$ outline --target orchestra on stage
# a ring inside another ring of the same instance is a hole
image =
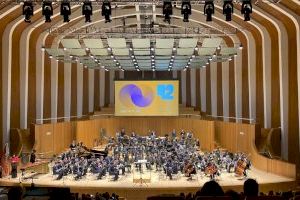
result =
[[[64,152],[52,160],[52,173],[58,181],[68,175],[73,175],[74,180],[79,180],[89,173],[94,174],[97,179],[101,179],[108,175],[112,177],[112,180],[117,181],[121,175],[135,171],[142,173],[144,169],[155,172],[163,173],[165,177],[171,180],[177,175],[181,174],[187,178],[187,180],[192,180],[193,175],[200,173],[215,180],[221,173],[233,173],[239,177],[247,177],[247,170],[251,168],[251,163],[247,155],[241,152],[237,153],[232,153],[226,150],[220,149],[216,149],[210,152],[204,152],[200,151],[200,141],[193,137],[193,133],[182,130],[178,135],[175,130],[163,137],[157,136],[155,131],[149,131],[148,136],[142,136],[133,132],[129,135],[126,134],[124,128],[120,132],[116,133],[116,137],[110,137],[103,151],[98,151],[86,148],[82,142],[77,143],[73,141],[68,151]]]

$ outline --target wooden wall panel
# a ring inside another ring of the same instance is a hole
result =
[[[217,115],[219,116],[223,116],[223,98],[222,81],[222,63],[218,62],[220,63],[217,63]]]
[[[195,90],[196,94],[196,108],[201,111],[201,101],[200,86],[200,69],[196,69],[196,92]]]
[[[248,44],[247,39],[243,33],[239,32],[237,34],[240,40],[242,45],[243,45],[242,55],[242,117],[245,118],[249,118],[250,116],[249,111],[250,107],[249,100],[249,87],[248,66]]]
[[[179,69],[177,72],[177,77],[179,81],[179,104],[182,104],[182,89],[181,85],[182,83],[181,76],[181,72]]]
[[[298,106],[297,73],[297,42],[296,44],[297,38],[297,33],[296,28],[293,21],[285,13],[279,12],[273,12],[272,6],[265,4],[261,4],[260,7],[267,12],[268,12],[283,23],[287,31],[288,39],[288,45],[289,49],[287,49],[288,53],[288,58],[281,58],[288,60],[288,83],[289,87],[288,92],[289,92],[288,111],[288,145],[289,143],[288,153],[289,161],[294,162],[300,163],[299,154],[299,115]],[[290,5],[294,5],[296,4],[284,2],[286,6]]]
[[[19,26],[18,25],[12,35],[12,46],[11,53],[12,57],[11,64],[11,99],[10,118],[10,127],[13,128],[20,128],[20,39],[22,32],[25,28],[25,23],[21,23]]]
[[[77,65],[76,63],[72,63],[71,68],[71,116],[77,116]]]
[[[2,43],[1,41],[0,48],[0,75],[1,79],[0,84],[0,107],[1,105],[0,114],[0,136],[1,134],[0,141],[0,149],[3,149],[3,145],[2,147],[3,141],[2,141],[3,139],[2,135],[3,133],[3,114],[2,105],[3,93],[2,76],[2,68],[5,66],[2,66],[2,47]],[[2,39],[3,34],[6,26],[18,16],[21,15],[22,9],[20,8],[22,7],[18,8],[14,11],[5,16],[1,19],[0,28],[0,38]]]
[[[51,60],[47,54],[45,52],[44,69],[44,91],[43,104],[43,117],[46,118],[50,118],[51,116],[51,77]],[[47,37],[46,41],[45,42],[45,47],[50,48],[52,44],[52,42],[54,38],[52,37]],[[46,92],[47,91],[49,92]]]
[[[64,111],[64,63],[62,62],[58,62],[58,82],[57,80],[58,85],[57,106],[57,117],[60,118],[64,117],[65,116]],[[60,119],[59,121],[61,121]]]
[[[190,73],[191,71],[189,68],[186,72],[186,106],[189,107],[191,106],[191,92],[195,92],[194,87],[192,90],[191,85],[191,77]]]
[[[234,57],[231,62],[230,60],[229,63],[229,115],[230,117],[234,117],[236,116],[235,111],[235,78],[234,61]]]
[[[42,125],[35,125],[35,148],[38,153],[45,153],[54,154],[54,149],[53,130],[53,124],[44,124]]]
[[[99,69],[95,69],[94,72],[94,110],[100,110],[100,71]]]
[[[87,68],[83,68],[83,98],[82,109],[82,113],[83,115],[87,115],[89,112],[89,91],[88,93],[89,89],[88,82],[89,82],[88,77],[88,70]]]
[[[103,105],[108,106],[110,103],[110,73],[111,73],[113,72],[105,71],[105,104]],[[129,73],[124,73],[127,74]]]
[[[211,115],[212,114],[211,111],[211,79],[210,70],[210,66],[209,64],[206,68],[206,113],[207,115]]]

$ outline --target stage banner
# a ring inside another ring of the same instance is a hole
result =
[[[179,102],[178,103],[179,89],[179,80],[160,80],[146,81],[136,80],[134,81],[115,81],[115,116],[178,116]]]

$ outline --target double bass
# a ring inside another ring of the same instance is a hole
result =
[[[205,174],[210,176],[212,180],[218,173],[218,169],[217,166],[213,163],[209,163],[205,169]]]
[[[243,176],[245,173],[246,168],[247,170],[247,162],[243,159],[239,159],[237,162],[235,170],[235,174],[238,176]]]
[[[195,174],[196,172],[195,166],[191,163],[189,161],[189,163],[185,165],[183,171],[186,177],[190,177],[192,175],[190,174]]]

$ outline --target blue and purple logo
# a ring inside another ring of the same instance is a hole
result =
[[[137,85],[133,84],[129,84],[127,85],[126,85],[121,89],[119,94],[120,100],[124,105],[128,107],[132,106],[132,104],[139,107],[145,107],[149,106],[152,102],[154,98],[154,94],[151,88],[145,85],[143,85],[139,87]]]

